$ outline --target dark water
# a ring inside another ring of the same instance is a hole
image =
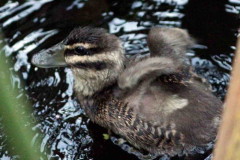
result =
[[[5,36],[4,42],[6,43],[3,49],[10,60],[5,62],[14,64],[9,69],[14,75],[11,77],[12,85],[20,89],[19,96],[26,96],[28,100],[32,103],[33,112],[32,116],[38,120],[37,124],[33,129],[37,130],[42,133],[33,137],[41,139],[41,145],[39,149],[48,159],[71,160],[79,159],[108,160],[134,160],[139,158],[124,151],[110,140],[104,140],[102,134],[108,132],[97,125],[91,123],[82,110],[75,97],[73,91],[73,79],[71,71],[67,68],[49,69],[41,69],[34,66],[30,63],[31,56],[41,50],[50,47],[64,39],[73,28],[88,25],[102,27],[107,29],[118,36],[123,40],[127,54],[144,54],[148,53],[148,49],[146,45],[146,35],[152,26],[162,26],[179,27],[187,29],[193,37],[195,37],[198,43],[194,47],[188,54],[191,64],[195,67],[197,72],[208,79],[212,85],[214,90],[214,94],[223,100],[229,80],[232,61],[234,54],[237,29],[240,23],[239,18],[240,4],[240,0],[144,0],[70,0],[66,1],[62,0],[29,0],[28,2],[18,1],[9,1],[1,0],[0,5],[0,26]],[[6,146],[6,135],[0,132],[0,160],[19,159],[15,156],[10,156]],[[133,154],[131,147],[125,146],[125,150]],[[13,73],[20,73],[18,77]],[[27,91],[27,95],[23,94],[23,91]],[[24,87],[19,87],[22,83]]]

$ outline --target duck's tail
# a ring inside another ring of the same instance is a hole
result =
[[[150,30],[147,41],[148,41],[148,45],[150,50],[151,56],[161,56],[173,58],[177,60],[182,59],[184,59],[187,49],[191,47],[194,43],[194,40],[190,36],[186,30],[178,28],[165,28],[155,27]]]

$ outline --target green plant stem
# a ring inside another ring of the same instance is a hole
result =
[[[24,102],[23,98],[17,98],[17,94],[18,92],[16,88],[14,90],[12,86],[11,87],[9,67],[6,63],[6,58],[1,49],[0,51],[0,106],[0,112],[1,122],[4,127],[4,132],[7,136],[8,145],[12,148],[13,147],[14,154],[19,155],[21,160],[36,160],[40,159],[41,155],[39,152],[39,149],[34,148],[31,143],[32,139],[35,134],[32,130],[32,126],[30,125],[26,128],[26,124],[32,124],[30,117],[31,114],[29,105],[26,106],[26,102]],[[28,116],[23,116],[23,112],[26,115],[30,115]],[[0,49],[2,48],[0,45]],[[0,39],[1,41],[1,36]]]

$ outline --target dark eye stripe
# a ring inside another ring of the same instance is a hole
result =
[[[79,63],[70,64],[73,66],[77,68],[85,69],[89,69],[102,70],[107,68],[108,67],[107,63],[103,62],[87,62],[83,63],[81,62],[77,62]]]
[[[81,54],[77,53],[76,54],[75,48],[73,49],[66,49],[64,54],[66,55],[64,56],[70,56],[77,55],[82,56],[87,55],[92,56],[93,55],[102,53],[102,49],[100,48],[92,48],[86,49],[86,51]]]
[[[74,50],[77,55],[82,55],[80,56],[86,55],[90,55],[90,50],[85,48],[81,46],[77,46],[79,47],[75,47]]]

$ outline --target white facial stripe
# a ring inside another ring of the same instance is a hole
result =
[[[90,56],[86,55],[82,56],[75,55],[71,56],[67,56],[66,59],[67,63],[73,63],[71,64],[82,62],[80,63],[89,62],[96,62],[100,61],[109,62],[111,61],[118,62],[118,61],[120,57],[121,59],[120,54],[117,54],[113,52],[104,52],[104,53],[93,55],[95,56]]]
[[[97,46],[93,44],[87,43],[76,43],[72,45],[67,45],[66,44],[65,49],[73,49],[77,47],[83,47],[87,49],[94,48],[98,47]]]

